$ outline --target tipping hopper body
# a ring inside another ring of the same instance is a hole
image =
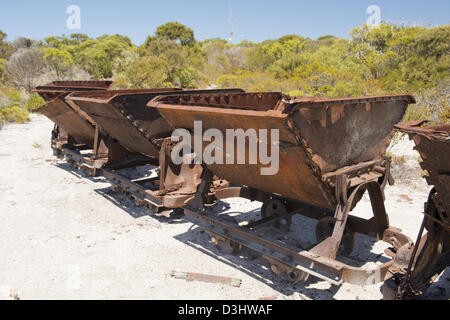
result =
[[[420,164],[423,170],[426,170],[427,176],[427,182],[435,187],[446,213],[450,213],[450,125],[427,126],[421,127],[426,121],[419,121],[406,124],[397,125],[396,128],[401,131],[407,133],[416,144],[416,150],[420,153],[422,160]]]
[[[78,143],[85,144],[92,148],[95,132],[95,123],[83,112],[79,108],[69,105],[65,100],[66,96],[75,91],[89,91],[93,90],[100,91],[108,90],[112,87],[113,81],[57,81],[38,87],[33,91],[41,95],[46,102],[46,104],[36,109],[36,111],[44,115],[54,122],[63,133],[73,138]]]
[[[64,93],[57,96],[38,109],[36,111],[44,115],[51,120],[62,130],[75,140],[78,143],[85,144],[92,148],[95,134],[95,124],[72,108],[69,104],[66,103],[64,99],[67,94]]]
[[[396,129],[408,134],[416,145],[415,149],[420,153],[422,160],[420,164],[424,172],[428,184],[433,186],[424,208],[424,218],[407,270],[396,275],[401,281],[387,283],[384,288],[384,294],[391,298],[393,291],[402,297],[415,296],[419,293],[424,293],[436,278],[440,274],[450,265],[450,175],[450,125],[422,126],[428,121],[413,121],[408,123],[396,125]]]
[[[115,139],[125,148],[131,152],[138,153],[150,157],[159,158],[159,144],[154,140],[162,138],[169,137],[172,131],[166,121],[162,118],[157,110],[146,107],[147,103],[158,95],[180,95],[191,94],[195,92],[201,93],[212,92],[243,92],[239,89],[221,90],[205,90],[187,91],[172,89],[145,89],[143,90],[133,90],[83,93],[75,93],[70,95],[66,100],[73,103],[85,112],[109,135]]]
[[[402,119],[407,106],[414,99],[408,96],[371,97],[351,99],[324,99],[300,97],[292,99],[279,93],[244,93],[218,96],[211,95],[195,96],[178,96],[160,97],[150,102],[149,106],[157,109],[173,128],[184,128],[194,131],[194,121],[202,121],[203,132],[209,129],[218,129],[225,138],[227,129],[257,130],[262,129],[279,129],[279,171],[273,175],[262,175],[260,169],[268,165],[256,164],[249,164],[249,155],[246,151],[246,164],[225,164],[213,164],[208,166],[216,175],[231,182],[297,200],[328,209],[334,209],[336,205],[336,198],[333,185],[327,177],[332,173],[360,163],[383,159],[391,138],[394,125]],[[235,155],[242,151],[235,146]]]

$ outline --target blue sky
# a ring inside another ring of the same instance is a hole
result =
[[[202,40],[213,37],[228,38],[230,30],[229,14],[229,3],[232,3],[235,36],[233,43],[246,39],[257,42],[267,39],[273,39],[288,34],[296,34],[315,39],[321,36],[330,34],[341,37],[348,37],[350,30],[354,27],[365,23],[370,15],[365,12],[370,5],[378,5],[381,10],[381,18],[389,21],[441,25],[449,23],[450,0],[407,1],[403,0],[314,0],[192,0],[188,1],[176,0],[123,0],[117,1],[105,0],[2,0],[0,6],[0,29],[7,33],[9,41],[21,35],[38,40],[50,35],[70,34],[74,32],[66,28],[66,22],[69,16],[66,12],[68,5],[78,5],[81,10],[81,29],[74,31],[88,34],[91,38],[106,34],[120,34],[127,35],[138,45],[145,41],[147,35],[153,34],[158,26],[170,21],[178,21],[192,28],[197,39]]]

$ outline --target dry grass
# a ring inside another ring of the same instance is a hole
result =
[[[447,79],[438,83],[435,87],[428,89],[414,95],[416,99],[417,103],[409,107],[403,120],[405,122],[413,120],[421,120],[426,119],[430,120],[432,124],[450,123],[450,80]]]
[[[396,156],[395,155],[391,156],[391,158],[392,164],[400,166],[401,165],[405,164],[406,162],[407,161],[405,156],[404,155],[400,156]]]

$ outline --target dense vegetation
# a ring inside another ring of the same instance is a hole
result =
[[[0,31],[0,121],[27,121],[29,110],[43,103],[38,96],[28,93],[37,85],[54,80],[73,79],[77,80],[114,79],[117,88],[176,87],[190,88],[221,87],[239,87],[248,91],[280,91],[293,95],[309,95],[333,97],[407,93],[413,93],[419,103],[409,109],[406,119],[429,118],[437,122],[450,122],[449,98],[450,94],[450,26],[430,27],[405,27],[385,24],[373,29],[363,26],[351,30],[351,40],[327,36],[314,40],[295,35],[290,35],[260,43],[245,41],[235,45],[221,39],[210,39],[200,42],[195,39],[194,32],[184,25],[172,22],[158,27],[153,36],[149,36],[143,45],[137,46],[125,35],[106,35],[93,39],[84,34],[73,34],[69,36],[51,36],[39,41],[22,38],[10,42],[6,41],[6,34]]]

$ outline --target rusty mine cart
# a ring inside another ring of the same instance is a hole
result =
[[[185,215],[207,230],[220,248],[228,248],[230,252],[237,252],[244,246],[262,254],[267,260],[273,272],[286,275],[295,282],[304,281],[311,275],[338,285],[344,282],[360,285],[366,285],[381,282],[390,277],[394,259],[372,269],[354,267],[336,260],[338,249],[347,254],[352,251],[356,232],[388,243],[393,246],[387,253],[394,258],[400,252],[412,249],[412,241],[398,229],[390,226],[384,203],[384,186],[393,181],[390,172],[390,161],[385,155],[393,133],[394,125],[401,121],[408,105],[415,100],[410,96],[389,96],[342,99],[327,99],[303,97],[291,98],[280,93],[237,93],[221,95],[194,95],[158,97],[149,103],[149,107],[157,109],[173,128],[184,128],[193,132],[194,121],[201,120],[205,131],[216,127],[225,137],[227,129],[279,129],[279,170],[276,175],[264,176],[260,174],[261,165],[239,165],[217,164],[205,166],[202,182],[195,196],[189,200],[185,210]],[[204,206],[204,200],[214,175],[240,186],[218,190],[214,196],[218,199],[240,197],[263,202],[261,220],[251,221],[245,226],[237,225],[219,217],[210,215]],[[316,232],[317,244],[308,250],[299,251],[275,240],[270,240],[258,229],[269,224],[280,227],[287,227],[295,213],[318,220]],[[366,220],[349,214],[367,190],[372,204],[373,218]]]

